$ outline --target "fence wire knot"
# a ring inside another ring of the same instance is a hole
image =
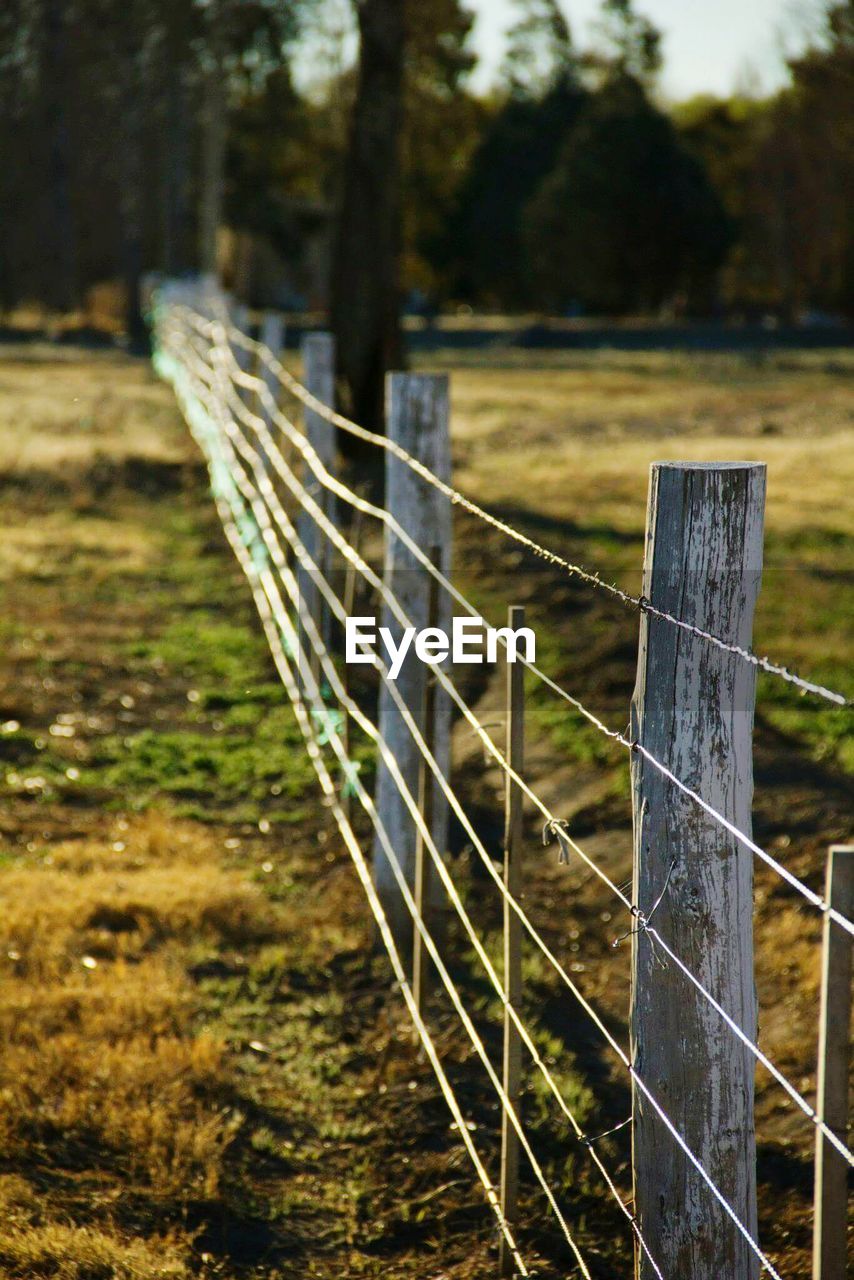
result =
[[[629,1125],[633,1119],[630,1115],[628,1118],[602,1133],[592,1136],[588,1136],[583,1134],[579,1135],[579,1140],[580,1144],[588,1148],[592,1148],[595,1143],[620,1131]]]
[[[558,865],[570,865],[571,846],[568,839],[569,823],[565,820],[551,818],[545,822],[542,831],[543,846],[547,846],[556,838],[559,848]]]
[[[660,968],[667,969],[669,964],[659,953],[655,943],[655,938],[651,928],[653,918],[667,892],[673,872],[677,864],[675,858],[671,863],[661,891],[648,914],[643,911],[636,903],[630,907],[631,914],[637,921],[636,927],[628,930],[613,940],[612,945],[614,949],[618,948],[625,939],[634,935],[647,934],[654,959]]]

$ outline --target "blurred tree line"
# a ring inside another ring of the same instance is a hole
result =
[[[512,35],[505,68],[505,91],[481,120],[442,235],[420,247],[437,272],[439,293],[494,307],[625,313],[670,308],[681,313],[774,313],[789,319],[809,309],[854,314],[854,0],[829,3],[812,47],[790,64],[791,86],[766,99],[700,97],[665,110],[657,102],[654,85],[661,61],[659,33],[625,0],[602,0],[598,47],[578,52],[560,8],[551,0],[518,0],[524,15]]]
[[[806,51],[790,63],[791,84],[767,99],[701,97],[665,110],[656,93],[661,37],[629,0],[603,0],[595,48],[580,50],[557,0],[515,0],[517,15],[499,85],[484,99],[469,90],[471,16],[462,0],[342,0],[358,33],[361,57],[329,59],[323,31],[331,0],[4,0],[0,19],[0,306],[37,299],[59,310],[75,309],[93,282],[121,278],[132,301],[140,272],[209,270],[215,267],[217,228],[222,224],[264,239],[286,260],[300,252],[301,209],[330,212],[330,308],[353,364],[345,373],[351,405],[370,417],[376,412],[377,370],[396,357],[398,299],[416,294],[427,309],[457,302],[479,307],[618,314],[669,309],[686,314],[828,311],[854,314],[854,0],[828,0],[820,30]],[[140,322],[131,302],[127,323],[134,333]],[[325,74],[305,74],[312,61],[326,66]]]
[[[141,323],[133,305],[141,272],[155,268],[171,273],[212,267],[216,230],[222,215],[222,174],[234,108],[262,86],[270,93],[280,92],[282,70],[299,32],[303,2],[200,0],[7,0],[0,9],[0,305],[8,307],[22,300],[39,300],[59,310],[74,309],[92,283],[119,277],[128,286],[131,331]]]

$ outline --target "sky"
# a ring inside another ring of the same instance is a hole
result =
[[[667,97],[684,98],[703,91],[725,95],[758,77],[758,87],[768,92],[785,81],[784,46],[791,52],[799,47],[797,14],[798,6],[793,0],[638,0],[636,7],[663,31],[664,70],[660,84]],[[505,32],[515,16],[512,0],[466,0],[467,6],[478,14],[473,43],[482,60],[473,81],[477,88],[487,88],[501,60]],[[579,47],[589,43],[590,25],[599,8],[599,0],[560,0]]]

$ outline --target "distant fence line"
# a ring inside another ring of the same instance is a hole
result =
[[[273,656],[339,830],[353,861],[412,1018],[499,1227],[502,1274],[528,1275],[518,1211],[518,1158],[524,1153],[582,1276],[591,1276],[584,1252],[531,1144],[518,1106],[523,1046],[632,1234],[640,1280],[716,1280],[779,1273],[758,1242],[752,1078],[758,1061],[817,1130],[815,1280],[841,1277],[845,1250],[845,1179],[853,1158],[839,1117],[846,1114],[854,850],[836,849],[825,895],[817,894],[753,840],[751,829],[753,701],[759,668],[832,705],[847,705],[847,697],[751,652],[752,615],[761,575],[765,468],[758,464],[654,464],[642,596],[631,596],[502,522],[452,487],[447,381],[431,375],[390,375],[387,437],[377,436],[334,412],[334,343],[326,334],[304,340],[304,384],[278,360],[284,339],[279,319],[265,316],[259,342],[249,336],[247,318],[214,285],[169,282],[152,299],[156,368],[171,384],[210,469],[212,492],[229,541],[248,579]],[[635,821],[634,888],[629,896],[588,853],[524,778],[524,691],[519,668],[509,665],[504,749],[486,731],[444,667],[409,662],[395,682],[378,655],[379,715],[373,722],[354,697],[337,650],[337,631],[350,612],[357,578],[376,593],[390,628],[441,624],[453,604],[475,618],[481,614],[451,581],[451,510],[461,507],[564,571],[638,609],[641,623],[638,682],[628,734],[609,727],[533,663],[528,669],[630,756]],[[631,1043],[623,1047],[550,948],[521,904],[522,801],[534,808],[563,856],[577,856],[620,902],[631,943]],[[825,918],[819,1104],[815,1109],[758,1045],[752,941],[752,857],[760,858]],[[538,949],[626,1071],[633,1093],[633,1194],[621,1189],[573,1112],[520,1012],[522,935]],[[472,1138],[426,1022],[426,994],[436,980],[444,988],[500,1102],[502,1120],[500,1175],[490,1176]],[[450,755],[451,714],[462,715],[506,780],[503,872],[479,835],[453,782]],[[447,966],[444,908],[453,910],[504,1010],[504,1062],[497,1072]],[[448,814],[459,822],[504,904],[504,964],[500,976],[477,932],[446,855]],[[337,472],[336,428],[375,445],[385,453],[386,503],[381,507],[346,485]],[[381,526],[386,542],[383,574],[366,562],[346,509]],[[350,737],[357,730],[375,745],[379,769],[374,796],[363,785]],[[364,809],[374,833],[370,866],[349,817],[354,800]],[[302,429],[282,406],[288,397],[305,412]],[[346,565],[343,589],[333,567]]]

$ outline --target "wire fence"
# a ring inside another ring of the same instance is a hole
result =
[[[715,1127],[725,1126],[726,1080],[705,1082],[720,1093],[702,1131],[685,1124],[668,1081],[646,1066],[634,1022],[632,1045],[625,1046],[553,951],[508,880],[496,861],[451,773],[425,682],[396,681],[379,652],[370,656],[382,691],[378,715],[370,715],[351,687],[332,629],[348,622],[357,578],[374,594],[391,626],[423,627],[423,594],[401,589],[394,552],[447,604],[478,620],[482,612],[453,584],[447,563],[434,556],[402,509],[370,501],[336,474],[334,435],[318,436],[318,426],[345,432],[384,451],[389,465],[403,466],[418,484],[595,589],[608,593],[649,620],[717,656],[739,689],[740,669],[760,670],[838,708],[849,704],[846,696],[754,652],[743,642],[627,591],[544,547],[466,497],[392,433],[382,437],[348,420],[292,376],[271,349],[236,325],[226,298],[210,287],[172,283],[161,288],[153,304],[156,368],[174,387],[182,412],[207,461],[217,512],[251,590],[271,651],[344,845],[350,854],[412,1021],[498,1226],[504,1274],[531,1275],[512,1177],[495,1179],[475,1142],[428,1025],[427,1003],[412,973],[410,947],[423,948],[496,1097],[503,1119],[503,1170],[523,1153],[569,1251],[574,1272],[590,1278],[589,1250],[533,1146],[506,1061],[511,1042],[524,1046],[552,1101],[634,1241],[640,1276],[670,1280],[721,1275],[720,1258],[742,1259],[739,1274],[781,1276],[757,1238],[752,1111],[746,1115],[746,1146],[734,1160],[717,1156]],[[633,986],[660,983],[663,968],[679,974],[714,1029],[716,1062],[730,1037],[751,1065],[741,1074],[752,1105],[752,1071],[758,1063],[815,1128],[819,1146],[846,1169],[854,1160],[846,1139],[759,1045],[749,998],[735,1013],[719,968],[684,932],[660,924],[684,876],[677,856],[665,867],[649,907],[640,907],[638,880],[630,894],[577,839],[524,775],[478,717],[446,663],[431,664],[430,688],[466,723],[506,782],[507,794],[524,798],[543,823],[543,839],[557,841],[561,860],[578,859],[611,893],[627,923],[619,941],[632,937]],[[643,1146],[645,1116],[689,1173],[684,1204],[667,1205],[664,1228],[647,1207],[658,1192],[636,1161],[633,1193],[621,1188],[538,1046],[538,1035],[512,998],[509,969],[521,961],[507,951],[508,921],[515,922],[591,1024],[633,1088],[635,1145]],[[760,860],[848,940],[854,932],[849,910],[811,888],[758,843],[718,790],[708,791],[649,747],[645,735],[611,728],[538,666],[519,655],[532,677],[574,709],[598,734],[629,752],[634,774],[645,768],[683,802],[682,824],[689,834],[710,830],[715,841]],[[438,901],[450,908],[504,1014],[505,1071],[496,1071],[446,952]],[[440,811],[454,814],[505,912],[505,964],[501,975],[485,944],[445,847]],[[677,1259],[687,1237],[708,1235],[711,1204],[727,1225],[728,1253],[702,1245],[689,1269]],[[350,739],[353,728],[372,744],[381,773],[373,796],[364,782]],[[386,539],[382,572],[360,550],[360,522],[373,521]],[[373,868],[350,812],[354,801],[362,808],[374,845]],[[297,425],[286,403],[301,407],[314,425]],[[510,660],[511,636],[498,630],[497,640]],[[378,879],[378,861],[388,868],[388,882]],[[344,584],[333,563],[346,565]],[[358,522],[341,518],[349,508]]]

